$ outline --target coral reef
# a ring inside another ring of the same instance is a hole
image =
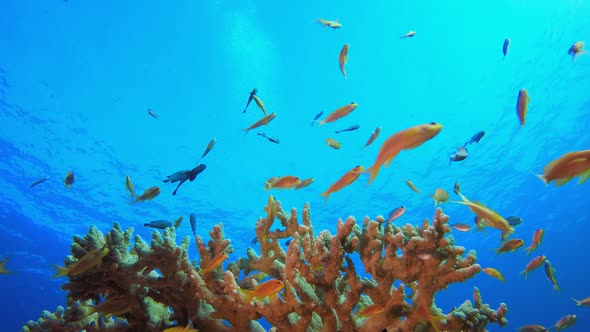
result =
[[[92,226],[85,237],[74,237],[71,255],[65,260],[68,267],[92,250],[106,246],[110,249],[98,267],[70,278],[63,288],[68,291],[68,308],[57,308],[55,313],[44,311],[37,322],[30,321],[23,327],[24,331],[60,330],[65,331],[159,331],[172,326],[184,326],[190,322],[201,331],[265,331],[259,322],[263,318],[279,331],[483,331],[488,323],[506,324],[506,305],[502,303],[496,311],[483,303],[478,290],[474,290],[473,304],[469,300],[445,315],[434,303],[436,293],[452,283],[464,281],[481,271],[473,251],[465,255],[465,249],[455,245],[447,223],[450,218],[437,208],[432,223],[426,218],[419,227],[408,224],[399,227],[387,222],[380,216],[373,220],[365,218],[360,228],[353,217],[338,221],[336,235],[324,230],[315,236],[308,203],[302,211],[301,222],[295,209],[287,213],[271,195],[266,209],[267,215],[256,222],[256,234],[260,247],[260,253],[249,247],[246,256],[229,263],[225,269],[220,266],[207,273],[200,271],[215,258],[234,251],[225,237],[222,224],[215,225],[209,233],[211,238],[206,245],[200,236],[194,237],[201,260],[190,262],[188,252],[190,237],[186,238],[177,246],[174,227],[168,228],[161,233],[154,231],[150,246],[139,236],[133,237],[133,228],[124,231],[117,222],[106,236]],[[284,283],[284,289],[278,296],[264,294],[247,303],[242,289],[254,289],[264,278],[277,279]],[[371,278],[359,278],[356,267],[360,262]],[[373,305],[380,309],[372,314],[357,315],[362,309]],[[292,238],[285,253],[278,240]],[[277,219],[283,229],[270,230]]]

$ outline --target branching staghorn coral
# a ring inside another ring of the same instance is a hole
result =
[[[315,236],[311,221],[310,207],[307,203],[301,213],[301,224],[294,208],[288,214],[271,195],[265,209],[268,214],[256,222],[256,234],[260,247],[260,254],[250,247],[246,256],[229,263],[225,271],[220,266],[205,274],[201,270],[210,262],[224,253],[232,253],[233,249],[224,235],[222,224],[216,225],[209,233],[211,238],[206,245],[200,237],[196,236],[196,245],[201,258],[198,266],[189,260],[188,251],[190,238],[186,237],[179,246],[176,242],[174,227],[153,234],[150,246],[138,235],[131,244],[133,228],[124,232],[117,223],[105,237],[93,226],[84,238],[75,237],[71,255],[65,262],[70,264],[90,250],[107,246],[110,250],[100,266],[71,278],[62,288],[68,291],[68,309],[59,308],[54,315],[45,311],[38,322],[29,321],[23,329],[27,331],[40,331],[51,328],[69,331],[84,329],[91,331],[159,331],[174,325],[185,325],[189,322],[202,331],[265,331],[258,322],[262,317],[278,331],[441,331],[483,331],[488,323],[506,324],[506,306],[502,303],[497,311],[482,303],[478,289],[474,291],[473,305],[469,300],[445,315],[434,304],[435,294],[452,283],[465,281],[480,271],[473,251],[464,256],[465,249],[454,245],[447,223],[449,219],[440,208],[436,210],[432,223],[425,219],[419,227],[408,224],[399,227],[385,222],[381,216],[373,220],[365,217],[361,228],[353,217],[338,221],[336,235],[324,230]],[[265,277],[284,281],[284,291],[278,296],[263,296],[248,303],[240,289],[254,289]],[[106,304],[111,298],[117,305],[116,320],[108,312],[94,313],[97,303]],[[380,310],[361,318],[358,311],[373,304]],[[358,261],[371,278],[361,278],[357,273]],[[285,253],[278,240],[293,237]],[[283,226],[280,230],[270,230],[277,220]],[[122,310],[121,301],[127,304]]]

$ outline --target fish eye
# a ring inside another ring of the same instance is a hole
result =
[[[438,123],[434,122],[431,122],[430,125],[435,125]]]

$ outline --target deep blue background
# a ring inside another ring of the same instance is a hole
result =
[[[431,194],[438,186],[450,191],[458,179],[466,196],[483,202],[503,215],[519,215],[525,220],[514,236],[529,242],[535,229],[545,228],[545,241],[534,255],[546,254],[556,269],[562,292],[555,293],[541,270],[532,272],[527,281],[518,275],[529,260],[522,251],[495,257],[492,249],[499,247],[498,232],[454,234],[458,245],[477,250],[480,264],[499,268],[508,280],[504,284],[482,273],[463,284],[453,285],[437,297],[437,305],[448,311],[471,297],[473,286],[479,286],[485,302],[496,308],[501,301],[508,303],[509,329],[536,323],[551,327],[562,315],[577,313],[579,322],[571,331],[587,331],[590,327],[589,309],[576,307],[570,297],[583,298],[590,295],[587,277],[589,270],[588,211],[590,185],[573,182],[562,187],[546,186],[535,177],[547,163],[566,152],[590,148],[590,55],[581,55],[574,63],[566,51],[578,39],[590,42],[589,1],[517,1],[373,2],[309,1],[281,4],[271,1],[124,1],[51,1],[5,0],[0,5],[0,257],[11,256],[7,267],[18,273],[0,277],[0,308],[6,314],[3,327],[10,331],[65,302],[65,293],[58,288],[65,279],[51,279],[53,264],[63,264],[73,234],[83,235],[92,223],[106,233],[115,220],[149,240],[151,231],[140,226],[146,221],[198,214],[199,234],[205,237],[212,226],[222,221],[236,251],[229,259],[236,260],[245,252],[269,193],[262,190],[265,179],[277,175],[315,176],[316,182],[305,190],[272,192],[285,206],[301,209],[306,201],[311,202],[315,228],[334,230],[338,218],[385,215],[401,204],[409,209],[399,221],[417,223],[433,214]],[[398,130],[433,121],[445,125],[439,135],[419,148],[401,153],[367,188],[367,176],[334,195],[325,206],[319,194],[354,165],[371,166],[381,143]],[[250,90],[255,86],[275,120],[260,131],[281,139],[279,146],[241,131],[262,116],[253,103],[246,114],[241,113]],[[174,186],[160,183],[167,174],[192,167],[212,137],[218,138],[216,148],[203,160],[208,169],[172,197]],[[317,128],[309,125],[316,112],[329,112],[352,101],[360,103],[358,109],[340,121]],[[139,193],[156,184],[163,193],[152,202],[129,206],[124,184],[126,174],[131,176]],[[468,160],[448,166],[448,155],[480,129],[487,133],[480,143],[470,147]],[[520,130],[514,108],[519,89],[526,88],[532,98],[526,125]],[[466,207],[448,203],[443,206],[454,222],[472,222],[473,216]],[[342,78],[336,60],[343,44],[349,44],[348,81]],[[340,19],[343,28],[334,32],[314,22],[317,18]],[[381,136],[371,147],[360,150],[376,126],[382,126]],[[70,169],[76,173],[76,182],[70,191],[61,182]],[[338,138],[343,147],[336,152],[325,144],[326,137]],[[52,179],[27,192],[29,183],[48,174]],[[425,194],[417,195],[405,186],[404,179],[410,178]],[[359,131],[335,135],[332,131],[358,123]],[[513,40],[507,58],[501,54],[504,38]],[[398,39],[410,29],[418,32],[413,39]],[[149,107],[161,116],[156,120],[146,114]],[[191,234],[186,221],[179,235]]]

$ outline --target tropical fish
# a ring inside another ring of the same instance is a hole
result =
[[[246,107],[244,108],[243,113],[245,113],[254,96],[256,95],[257,91],[257,89],[255,88],[250,92]]]
[[[518,332],[549,332],[549,330],[544,327],[540,325],[527,325],[518,329]]]
[[[521,125],[521,127],[525,125],[526,121],[526,117],[528,112],[528,105],[530,101],[530,98],[526,89],[522,88],[519,92],[517,99],[516,109],[517,111],[517,115]]]
[[[262,110],[264,115],[266,116],[267,114],[264,103],[263,102],[257,95],[254,95],[253,98],[258,107]]]
[[[71,188],[71,186],[75,181],[75,177],[73,171],[69,171],[64,179],[64,183],[67,188]]]
[[[582,300],[578,300],[574,298],[572,298],[576,303],[577,306],[590,306],[590,297],[588,297]]]
[[[86,312],[87,316],[97,313],[101,316],[110,315],[119,316],[130,311],[131,309],[130,302],[130,298],[122,296],[108,296],[103,302],[95,304],[94,306],[86,306],[87,310]]]
[[[381,129],[381,127],[377,127],[373,132],[369,138],[367,142],[363,147],[364,148],[372,144],[377,137],[379,136]]]
[[[521,239],[513,239],[503,243],[500,248],[496,249],[496,255],[498,255],[501,253],[513,252],[517,250],[523,246],[525,242]]]
[[[501,273],[501,272],[496,269],[492,268],[483,268],[482,271],[490,276],[491,276],[503,282],[505,281],[505,279]]]
[[[315,179],[313,177],[301,181],[301,183],[295,186],[295,189],[300,189],[308,186],[312,183],[313,183]]]
[[[194,213],[191,213],[189,218],[192,232],[195,237],[196,234],[196,217]]]
[[[280,143],[280,140],[276,138],[272,137],[269,136],[264,133],[257,133],[258,136],[261,136],[265,138],[271,142],[278,144]]]
[[[257,128],[261,126],[265,126],[270,122],[276,117],[276,113],[272,113],[270,114],[265,116],[253,124],[249,127],[242,130],[246,131],[246,135],[250,130]]]
[[[555,275],[556,272],[549,260],[545,260],[544,269],[545,274],[548,279],[553,285],[553,290],[555,291],[559,291],[560,289],[557,281]]]
[[[464,146],[466,146],[473,143],[479,143],[479,142],[483,137],[485,135],[485,131],[480,131],[478,132],[472,136],[470,140],[465,143]]]
[[[149,115],[156,119],[158,119],[159,116],[155,112],[150,109],[147,110],[149,111],[147,111]]]
[[[179,182],[176,188],[171,195],[176,195],[177,191],[182,184],[188,180],[192,183],[198,175],[206,169],[206,165],[201,164],[190,170],[178,171],[168,176],[163,182],[166,183],[172,183]]]
[[[172,225],[169,221],[165,220],[153,220],[155,221],[151,221],[148,223],[144,223],[144,226],[154,228],[161,229],[165,229],[169,227],[172,227]]]
[[[456,162],[464,160],[468,157],[468,152],[466,148],[464,147],[459,147],[457,151],[449,157],[449,165],[451,165],[451,162],[455,161]]]
[[[208,144],[205,150],[202,155],[197,162],[197,163],[202,159],[212,150],[216,143],[216,138],[213,138]]]
[[[400,217],[404,214],[406,210],[405,206],[401,206],[401,207],[396,208],[391,211],[387,220],[387,222],[391,222]]]
[[[383,164],[387,167],[396,156],[403,150],[408,150],[416,148],[437,135],[442,130],[442,125],[433,122],[431,123],[417,126],[406,129],[396,133],[389,137],[382,145],[377,156],[375,163],[367,169],[362,172],[365,173],[371,173],[369,184],[374,180],[378,173],[380,168]]]
[[[358,125],[354,125],[352,126],[351,126],[341,130],[335,131],[335,133],[338,133],[350,131],[354,131],[360,128],[360,126]]]
[[[358,103],[352,102],[349,104],[339,108],[328,115],[325,119],[320,121],[318,125],[322,125],[326,123],[333,122],[348,115],[358,107]]]
[[[568,53],[570,55],[572,55],[572,61],[575,61],[576,57],[587,52],[584,50],[583,49],[585,44],[581,41],[577,41],[569,48]]]
[[[421,191],[412,183],[410,179],[406,179],[405,183],[407,184],[410,189],[419,194],[421,194]]]
[[[317,113],[313,120],[311,124],[313,126],[314,123],[317,122],[318,119],[322,116],[324,112],[323,111],[318,113]]]
[[[476,230],[481,231],[481,230],[485,231],[484,228],[486,226],[485,224],[485,220],[480,217],[481,216],[476,215],[474,219],[474,222],[476,226]]]
[[[183,221],[184,217],[182,216],[181,216],[175,220],[174,224],[174,228],[176,229],[180,226],[182,221]]]
[[[250,243],[252,247],[253,246],[257,244],[255,243],[258,243],[258,241],[257,237],[254,237],[251,241]]]
[[[439,203],[443,204],[447,202],[449,198],[449,196],[448,192],[443,189],[439,188],[437,189],[436,189],[434,194],[431,196],[433,199],[435,204],[435,208]]]
[[[523,222],[523,219],[520,217],[514,216],[510,216],[506,218],[505,218],[508,222],[511,225],[509,226],[515,227],[519,225]]]
[[[409,32],[401,36],[400,38],[406,38],[413,37],[417,34],[415,33],[417,32],[413,31],[410,30]]]
[[[385,311],[385,307],[382,305],[377,304],[373,304],[365,307],[363,309],[356,312],[356,316],[359,317],[369,317],[374,316],[381,313]]]
[[[11,274],[14,273],[8,270],[7,270],[5,266],[9,258],[7,257],[0,261],[0,274]]]
[[[356,166],[350,170],[334,183],[324,192],[320,196],[325,196],[325,203],[327,203],[329,197],[332,193],[336,192],[353,183],[360,175],[364,167],[359,165],[360,166]]]
[[[547,185],[553,181],[555,181],[556,186],[560,186],[565,184],[575,177],[580,177],[578,184],[583,184],[590,176],[590,150],[581,150],[583,151],[570,152],[563,155],[547,164],[543,169],[543,175],[536,175]]]
[[[280,280],[272,279],[256,286],[253,290],[246,290],[242,289],[240,290],[246,297],[245,302],[246,304],[250,303],[254,299],[261,299],[267,297],[271,297],[279,293],[284,287],[284,283]]]
[[[466,232],[470,231],[471,227],[468,225],[463,223],[460,223],[456,224],[449,224],[449,226],[457,230],[462,232]]]
[[[198,329],[190,329],[190,322],[184,327],[180,326],[176,326],[168,328],[163,330],[163,332],[198,332]]]
[[[455,194],[458,194],[460,191],[460,184],[457,180],[454,185],[454,186],[453,190]]]
[[[576,315],[571,314],[563,317],[552,327],[558,331],[561,331],[562,329],[570,327],[574,325],[577,319]]]
[[[127,190],[129,191],[130,195],[130,199],[133,199],[134,195],[135,197],[134,187],[133,183],[130,177],[131,176],[126,176],[126,181],[125,185]]]
[[[228,257],[227,253],[223,252],[223,253],[213,258],[208,262],[204,268],[200,270],[200,274],[203,276],[207,273],[212,271],[216,268],[220,266]]]
[[[503,55],[505,56],[507,55],[509,50],[510,40],[509,38],[506,38],[503,44],[503,49],[502,47]]]
[[[28,189],[29,190],[35,186],[42,183],[46,181],[51,177],[48,176],[46,177],[45,177],[38,179],[32,183],[31,184]]]
[[[290,189],[295,187],[301,183],[301,181],[298,177],[292,176],[284,176],[271,183],[267,181],[265,184],[265,190],[275,189]]]
[[[541,255],[532,259],[527,265],[525,269],[521,272],[521,276],[523,273],[525,277],[525,279],[527,279],[528,273],[535,269],[539,267],[545,262],[547,256]]]
[[[491,227],[496,228],[502,231],[502,240],[504,240],[514,232],[514,228],[508,223],[508,221],[498,214],[496,211],[492,210],[481,203],[476,201],[470,201],[460,192],[457,194],[462,198],[462,202],[456,201],[452,201],[455,203],[466,205],[470,208],[470,210],[480,218],[485,221],[485,225]]]
[[[336,141],[336,140],[331,138],[327,138],[326,141],[328,146],[332,147],[332,148],[337,150],[341,148],[341,146],[340,142]]]
[[[272,185],[280,179],[282,177],[276,176],[270,178],[265,182],[264,186],[265,190],[269,190],[272,189]]]
[[[139,202],[150,201],[154,198],[160,194],[160,190],[156,185],[145,190],[143,194],[135,197],[135,201],[134,201],[130,204],[133,204]]]
[[[81,258],[75,263],[68,267],[62,267],[55,264],[56,273],[52,278],[57,278],[61,276],[66,276],[72,277],[88,271],[92,269],[101,263],[103,258],[109,253],[109,248],[105,246],[101,248],[94,249],[88,252]]]
[[[345,44],[341,50],[340,54],[339,55],[339,66],[342,73],[345,79],[347,78],[346,76],[346,72],[344,67],[348,59],[348,55],[349,45],[347,44]]]
[[[331,21],[322,19],[318,19],[317,22],[321,23],[325,28],[327,26],[333,29],[337,29],[342,27],[342,25],[337,21],[339,20]]]
[[[527,252],[527,256],[528,254],[529,256],[532,251],[536,250],[541,243],[543,239],[544,234],[544,230],[542,229],[538,229],[534,232],[533,236],[532,241],[530,246],[526,248]]]

